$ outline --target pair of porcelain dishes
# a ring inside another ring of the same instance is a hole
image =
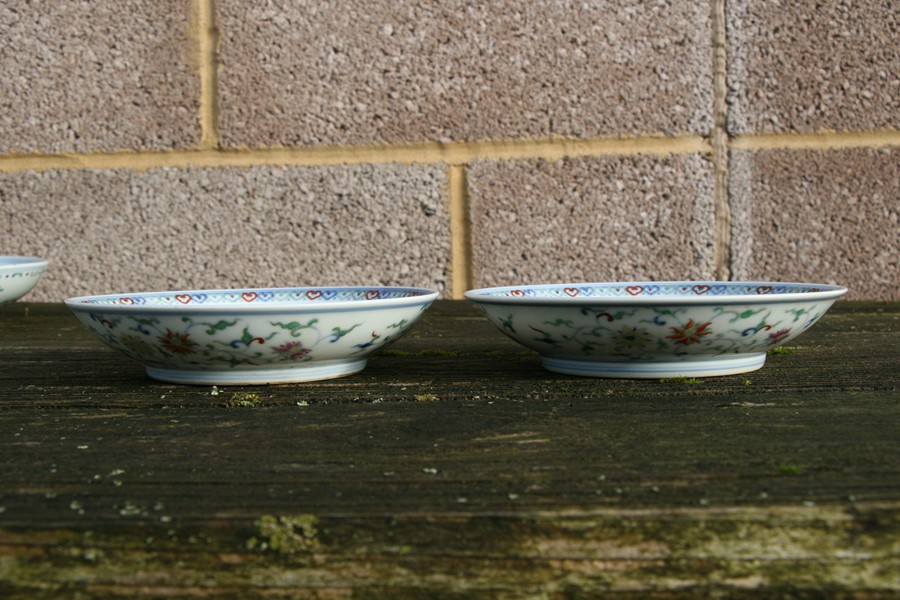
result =
[[[538,353],[549,371],[580,376],[642,378],[698,377],[732,375],[762,368],[768,350],[790,342],[814,324],[847,289],[837,285],[769,282],[673,281],[663,282],[566,283],[487,288],[467,291],[465,297],[504,334]],[[322,287],[195,290],[118,294],[70,298],[65,302],[79,320],[104,343],[143,364],[151,378],[173,383],[235,385],[303,382],[346,376],[363,370],[368,356],[400,338],[414,325],[439,295],[434,289],[374,286],[370,287]]]

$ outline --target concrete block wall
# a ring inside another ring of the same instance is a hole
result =
[[[421,285],[458,298],[469,287],[539,282],[668,279],[756,279],[834,282],[850,286],[852,299],[900,300],[900,5],[890,0],[812,3],[753,0],[490,0],[271,0],[131,0],[79,3],[50,0],[6,0],[0,8],[0,254],[40,255],[52,260],[51,270],[28,300],[59,301],[71,295],[158,289],[345,284]]]

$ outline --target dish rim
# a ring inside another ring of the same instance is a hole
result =
[[[97,311],[120,313],[130,312],[172,314],[213,312],[218,313],[234,312],[244,314],[279,312],[328,312],[344,310],[364,310],[368,308],[377,309],[431,303],[441,294],[436,290],[411,286],[327,286],[270,287],[221,288],[149,291],[77,296],[68,298],[64,302],[71,310],[80,312]],[[325,300],[313,299],[293,301],[268,301],[256,302],[258,296],[249,301],[237,302],[221,302],[158,304],[123,303],[122,299],[137,298],[143,296],[191,296],[215,294],[234,294],[241,295],[255,293],[293,293],[324,292],[331,291],[408,291],[416,294],[397,298],[367,298],[344,300]],[[97,301],[119,299],[119,303],[98,303]]]
[[[481,304],[546,306],[640,305],[644,306],[663,305],[765,304],[804,301],[834,300],[846,294],[849,288],[840,285],[803,282],[740,280],[729,281],[717,280],[672,280],[668,281],[624,281],[551,283],[504,286],[481,288],[465,291],[464,296],[467,300]],[[688,295],[657,294],[651,295],[586,296],[529,297],[491,294],[518,290],[575,289],[595,286],[627,288],[633,286],[704,286],[711,287],[715,285],[762,287],[797,286],[810,288],[812,291],[774,293],[708,295],[704,294]]]
[[[49,263],[49,259],[32,256],[6,255],[0,255],[0,270],[5,270],[9,268],[29,268],[46,267]]]

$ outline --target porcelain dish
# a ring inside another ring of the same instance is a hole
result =
[[[19,256],[0,256],[0,305],[16,301],[34,288],[47,269],[49,261],[43,258]]]
[[[367,356],[401,337],[415,323],[439,294],[429,289],[397,287],[308,287],[288,288],[181,291],[117,294],[71,298],[65,301],[80,321],[107,345],[144,364],[149,377],[173,383],[233,385],[242,384],[266,384],[311,381],[334,378],[358,372],[365,367]]]
[[[663,282],[571,283],[487,288],[468,291],[465,295],[500,331],[521,344],[538,352],[545,368],[555,372],[586,376],[620,378],[658,378],[718,376],[749,372],[763,367],[768,350],[789,343],[814,324],[847,289],[841,286],[803,283],[698,281]]]

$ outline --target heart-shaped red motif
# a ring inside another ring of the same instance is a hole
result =
[[[707,285],[695,285],[692,289],[695,294],[700,295],[706,294],[710,289],[711,288]]]
[[[257,299],[257,293],[255,292],[244,292],[241,296],[244,302],[251,302]]]
[[[191,296],[188,294],[183,294],[181,295],[176,295],[175,298],[177,301],[183,304],[188,304],[191,300]]]
[[[315,300],[321,297],[322,296],[322,292],[318,290],[311,290],[306,292],[306,297],[310,300]]]
[[[756,293],[759,294],[767,294],[771,293],[773,287],[769,286],[758,286],[756,289]]]
[[[513,290],[510,292],[510,296],[519,297],[521,297],[525,295],[523,290]]]
[[[564,288],[564,293],[570,297],[574,297],[579,295],[579,291],[577,288],[573,288],[569,287],[570,288]]]
[[[376,290],[370,290],[366,292],[365,296],[367,300],[370,300],[379,298],[380,294],[380,292]]]
[[[642,294],[644,290],[642,286],[628,286],[625,291],[632,296],[636,296]]]
[[[119,299],[121,304],[129,305],[133,305],[134,303],[133,299],[128,297],[124,297]]]

